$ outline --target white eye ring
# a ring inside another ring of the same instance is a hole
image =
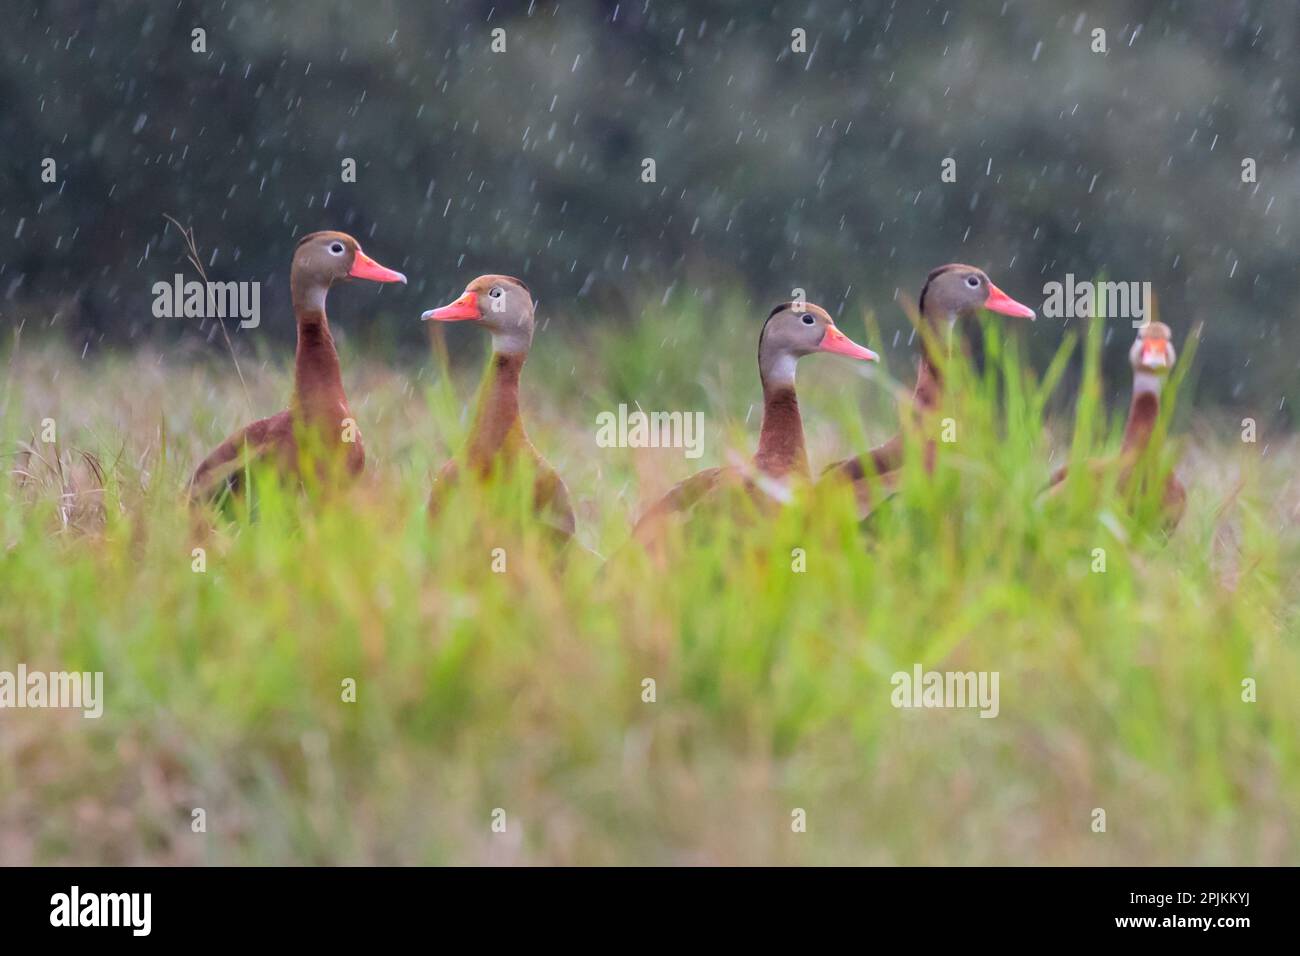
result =
[[[490,290],[489,295],[494,298],[498,298],[502,296],[502,291],[500,287],[495,287]]]
[[[966,280],[967,286],[973,289],[978,288],[980,284],[980,280],[977,276],[971,275]]]
[[[815,324],[815,318],[809,313],[804,313],[801,317],[801,319],[805,325],[809,325],[810,326]]]
[[[339,256],[343,255],[345,251],[345,246],[340,242],[336,241],[328,247],[328,250],[332,255]]]

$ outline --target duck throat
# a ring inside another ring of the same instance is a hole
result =
[[[319,306],[307,306],[295,292],[295,313],[297,321],[297,342],[292,405],[295,414],[311,422],[336,426],[341,419],[348,416],[345,392],[343,388],[339,358],[323,306],[325,291],[321,289],[318,300],[313,296],[305,301],[319,302]]]
[[[1123,451],[1131,453],[1142,452],[1149,443],[1159,415],[1159,402],[1162,379],[1147,373],[1139,372],[1135,374],[1133,394],[1123,440]]]
[[[805,477],[810,475],[800,412],[793,382],[780,382],[772,384],[764,382],[764,411],[758,449],[754,459],[755,466],[769,477],[782,478],[793,473]]]
[[[477,405],[469,440],[467,456],[469,465],[481,471],[489,470],[497,456],[518,444],[524,436],[519,410],[519,382],[526,357],[525,353],[493,351],[479,389]]]
[[[925,315],[935,342],[933,348],[943,350],[950,356],[958,351],[970,359],[978,375],[983,373],[985,361],[985,352],[982,332],[973,317],[948,313],[939,316]],[[943,382],[939,361],[932,352],[932,346],[923,341],[915,395],[915,405],[924,410],[932,410],[938,407],[943,391]]]

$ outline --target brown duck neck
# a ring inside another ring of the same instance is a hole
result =
[[[983,343],[974,316],[966,314],[936,313],[934,308],[928,308],[923,317],[938,348],[951,348],[952,342],[966,355],[971,357],[978,369],[983,367]],[[914,398],[917,407],[924,410],[932,410],[938,407],[943,392],[943,383],[938,361],[933,356],[929,345],[923,340]]]
[[[470,466],[486,471],[499,453],[523,439],[524,435],[519,410],[519,385],[522,368],[526,359],[526,353],[494,352],[491,356],[480,387],[478,400],[469,440],[467,458]]]
[[[1134,390],[1123,440],[1123,452],[1131,454],[1139,454],[1148,446],[1159,415],[1160,380],[1139,374],[1135,381]]]
[[[921,343],[921,354],[914,393],[914,406],[917,411],[929,411],[938,407],[942,393],[942,379],[938,362],[932,354],[932,347],[923,335]],[[922,296],[922,319],[934,341],[934,348],[944,347],[949,331],[948,326],[959,319],[937,311],[932,305],[924,302],[924,290]]]
[[[914,396],[915,405],[918,410],[931,411],[938,407],[942,394],[942,379],[938,368],[932,361],[927,351],[923,350],[922,356],[919,364]]]
[[[919,422],[924,414],[938,409],[942,401],[943,385],[942,377],[929,345],[923,337],[911,412]],[[962,337],[963,348],[969,348],[961,328],[967,320],[961,316],[951,314],[927,300],[923,289],[921,301],[923,323],[928,327],[937,347],[945,346],[952,326],[951,334]],[[904,458],[904,443],[901,433],[871,451],[872,467],[876,474],[885,474],[902,466]],[[933,472],[936,450],[933,438],[926,443],[924,465],[927,472]],[[853,460],[845,467],[845,473],[856,480],[866,474],[862,460]]]
[[[756,467],[770,477],[783,478],[792,472],[808,478],[810,471],[805,445],[801,417],[794,385],[790,383],[770,385],[764,381],[764,409],[758,449],[754,459]]]
[[[346,396],[343,388],[339,358],[330,330],[324,307],[326,289],[319,286],[301,287],[295,276],[292,286],[294,310],[297,323],[297,339],[292,406],[294,412],[308,420],[336,423],[347,414]]]

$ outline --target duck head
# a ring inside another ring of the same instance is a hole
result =
[[[795,378],[795,366],[799,358],[818,351],[838,354],[865,361],[879,361],[878,354],[855,343],[839,330],[827,312],[821,307],[809,302],[785,302],[773,308],[764,325],[759,339],[758,358],[761,377],[765,385],[793,385]]]
[[[495,352],[507,354],[522,354],[529,350],[534,329],[534,302],[528,287],[520,280],[509,276],[490,274],[473,279],[459,298],[445,306],[422,313],[422,320],[453,321],[471,320],[479,322],[492,334]]]
[[[1176,358],[1176,354],[1171,338],[1171,330],[1162,322],[1150,321],[1139,329],[1137,338],[1130,350],[1130,363],[1135,373],[1163,377],[1171,371]]]
[[[921,293],[919,308],[923,315],[934,320],[945,319],[950,321],[973,315],[979,307],[1008,316],[1032,320],[1036,317],[1034,310],[1010,298],[992,282],[983,270],[965,264],[948,264],[933,270],[928,276]]]
[[[321,231],[308,234],[299,240],[293,259],[292,275],[305,288],[315,287],[325,290],[336,282],[356,278],[379,282],[397,282],[406,283],[407,279],[402,273],[382,266],[363,252],[358,241],[348,234],[334,231]]]

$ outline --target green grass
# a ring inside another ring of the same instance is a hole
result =
[[[423,514],[431,474],[463,438],[477,363],[395,370],[344,352],[346,382],[370,457],[363,483],[335,501],[260,488],[255,520],[226,521],[199,540],[179,496],[192,465],[238,423],[284,407],[290,359],[261,368],[245,360],[252,409],[232,371],[144,353],[86,361],[52,347],[11,349],[0,397],[0,441],[7,453],[55,419],[59,445],[41,445],[0,491],[0,668],[103,670],[107,704],[98,722],[55,710],[0,711],[0,863],[1249,863],[1300,863],[1300,649],[1294,479],[1300,447],[1290,435],[1244,445],[1209,412],[1178,408],[1160,462],[1177,465],[1191,496],[1183,526],[1167,541],[1150,509],[1083,479],[1052,502],[1040,497],[1051,466],[1116,448],[1124,407],[1102,409],[1101,394],[1127,394],[1128,382],[1099,382],[1095,340],[1071,344],[1088,369],[1077,407],[1060,394],[1067,354],[1035,374],[1013,336],[993,335],[985,377],[953,365],[963,387],[943,413],[958,429],[932,478],[913,467],[898,494],[860,529],[846,494],[803,494],[773,521],[745,523],[710,514],[679,534],[662,570],[626,540],[631,519],[675,479],[755,447],[760,411],[754,356],[759,320],[731,302],[685,314],[673,302],[667,324],[580,336],[549,329],[539,334],[523,383],[532,440],[570,484],[585,552],[560,557],[519,513],[520,487],[466,488],[432,525]],[[815,470],[896,430],[892,379],[827,355],[801,362],[800,395]],[[622,402],[706,412],[706,455],[595,447],[595,415]],[[890,676],[913,667],[1000,673],[1000,714],[893,708]],[[108,479],[101,495],[79,450],[94,454]],[[907,349],[888,354],[896,378],[911,382]],[[484,342],[453,336],[455,357],[481,355]],[[879,350],[883,343],[846,318],[845,331]],[[206,810],[207,833],[191,833],[191,809]],[[792,809],[807,811],[807,833],[791,832]],[[1242,702],[1242,679],[1258,682],[1258,701]],[[344,679],[357,680],[357,703],[340,700]],[[1106,833],[1092,832],[1093,808],[1106,809]],[[207,571],[193,572],[192,548],[203,545]],[[506,810],[506,833],[491,830],[493,809]],[[493,548],[505,549],[506,573],[493,573]],[[656,702],[642,702],[643,679],[656,680]],[[792,571],[794,548],[806,554],[806,572]]]

